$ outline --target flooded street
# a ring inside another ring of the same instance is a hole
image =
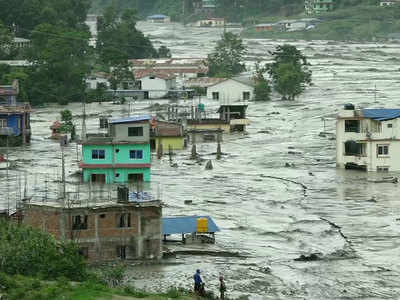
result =
[[[206,172],[205,166],[189,162],[190,148],[176,153],[175,160],[179,168],[171,168],[167,156],[160,161],[153,157],[151,190],[162,194],[164,216],[194,215],[210,215],[222,231],[216,235],[216,245],[205,246],[207,250],[233,252],[241,256],[194,256],[182,255],[165,260],[163,264],[133,267],[129,272],[135,285],[152,290],[165,289],[171,286],[191,287],[195,270],[200,267],[207,288],[217,291],[218,275],[224,274],[229,296],[249,295],[251,299],[399,299],[400,291],[400,205],[398,184],[367,182],[368,178],[380,178],[382,174],[366,173],[336,169],[335,156],[336,141],[328,134],[320,137],[320,132],[335,133],[335,115],[344,103],[373,108],[400,108],[400,44],[363,44],[321,41],[291,42],[307,56],[312,66],[314,84],[295,102],[282,102],[276,94],[271,102],[249,103],[248,114],[251,124],[246,135],[236,134],[225,136],[222,150],[225,154],[221,160],[215,160],[216,144],[202,144],[197,147],[203,159],[213,159],[214,169]],[[8,184],[5,170],[0,170],[1,189],[0,208],[15,208],[15,200],[24,193],[25,176],[27,180],[26,194],[34,196],[39,201],[56,196],[59,187],[53,183],[61,178],[61,155],[59,143],[48,139],[51,125],[64,107],[37,108],[32,115],[32,142],[30,146],[10,149],[9,158],[17,163],[17,168],[10,171]],[[157,25],[140,22],[138,28],[151,37],[156,47],[164,45],[170,48],[174,57],[204,57],[213,50],[222,29],[186,28],[178,24]],[[89,116],[87,132],[98,132],[98,112],[114,118],[127,115],[129,106],[91,103],[85,109]],[[71,143],[66,150],[67,188],[71,192],[86,188],[72,183],[80,180],[72,174],[79,170],[77,163],[80,158],[80,146]],[[251,69],[256,59],[269,60],[268,52],[284,41],[245,40],[249,49],[247,65]],[[136,114],[150,112],[149,107],[157,100],[136,102],[131,113]],[[82,109],[80,104],[71,104],[65,108],[72,109],[80,135]],[[207,110],[215,110],[219,103],[203,100]],[[307,259],[312,254],[317,258],[311,261],[294,260],[304,255]],[[194,247],[168,245],[169,249]],[[193,205],[185,205],[184,200],[193,200]],[[375,102],[375,83],[377,88]]]

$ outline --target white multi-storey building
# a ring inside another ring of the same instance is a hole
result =
[[[392,171],[400,171],[400,133],[400,109],[367,109],[355,110],[353,105],[349,104],[337,115],[337,125],[336,129],[337,141],[337,166],[341,168],[383,172]]]

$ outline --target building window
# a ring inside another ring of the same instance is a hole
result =
[[[0,128],[8,127],[7,126],[8,124],[7,119],[0,119]]]
[[[125,245],[121,245],[116,247],[117,257],[119,257],[119,258],[124,260],[125,258],[126,260],[126,247]]]
[[[345,132],[355,132],[359,133],[360,131],[360,121],[358,120],[345,120]]]
[[[143,150],[130,150],[129,153],[130,159],[143,159]]]
[[[250,100],[250,92],[243,92],[243,100]]]
[[[105,150],[92,150],[92,159],[105,159]]]
[[[388,128],[392,128],[394,126],[390,123],[388,124],[387,125]]]
[[[120,176],[120,173],[116,173],[115,176],[117,178],[121,177]]]
[[[345,143],[345,156],[366,156],[366,143],[358,143],[354,141],[348,141],[346,142]]]
[[[119,228],[124,228],[131,227],[131,214],[129,213],[124,213],[120,215],[119,214],[118,223],[119,224],[117,224]]]
[[[75,230],[84,230],[88,229],[88,216],[86,215],[75,215],[77,216],[73,216],[73,222],[72,229]]]
[[[219,100],[219,92],[212,92],[212,99],[215,100]]]
[[[89,256],[89,248],[87,247],[83,247],[79,248],[79,254],[83,257],[87,259]]]
[[[378,145],[377,148],[377,155],[380,156],[388,156],[389,154],[389,145]]]
[[[389,167],[387,166],[378,166],[377,168],[377,172],[380,172],[385,173],[389,172]]]
[[[143,127],[129,127],[128,130],[128,136],[143,136]]]
[[[100,214],[100,218],[104,219],[106,216],[106,214]]]
[[[115,151],[116,153],[120,153],[118,152],[121,150],[117,149]]]

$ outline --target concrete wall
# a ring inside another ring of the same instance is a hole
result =
[[[127,124],[129,123],[119,124],[112,124],[110,129],[111,131],[112,136],[114,137],[114,141],[118,142],[122,141],[140,143],[149,143],[150,137],[150,127],[149,122],[144,122],[140,123],[133,123]],[[128,136],[128,128],[130,128],[131,127],[143,127],[143,136]]]
[[[229,133],[230,131],[230,124],[195,124],[197,125],[192,124],[188,124],[187,126],[187,130],[213,130],[220,129],[224,130],[225,133]]]
[[[88,247],[89,261],[98,261],[115,260],[117,257],[117,246],[126,246],[127,259],[140,258],[148,258],[157,259],[161,258],[161,221],[162,211],[160,206],[144,207],[137,207],[128,204],[121,207],[113,207],[97,209],[80,208],[66,209],[28,204],[25,207],[25,212],[24,223],[33,227],[52,234],[58,240],[71,239],[77,242],[80,247]],[[88,229],[72,230],[72,220],[75,215],[88,215]],[[119,216],[123,213],[130,213],[131,227],[118,228]]]
[[[151,181],[151,168],[120,168],[115,168],[110,169],[98,168],[85,168],[83,171],[83,178],[85,182],[89,182],[92,174],[106,174],[106,184],[119,183],[124,183],[128,182],[129,174],[143,174],[143,181],[147,182]]]
[[[207,90],[207,97],[209,100],[213,100],[213,92],[219,92],[219,101],[224,102],[224,100],[228,101],[236,101],[240,100],[241,101],[245,100],[243,97],[243,92],[250,92],[250,96],[249,100],[252,100],[254,97],[254,87],[249,86],[234,80],[230,79],[210,87]]]
[[[367,166],[367,171],[377,171],[377,167],[388,167],[389,171],[400,171],[400,159],[397,154],[400,150],[400,120],[396,119],[382,122],[378,122],[368,119],[358,118],[360,121],[360,132],[345,132],[345,119],[338,118],[336,126],[336,148],[337,166],[341,168],[345,167],[346,163],[353,163]],[[345,155],[345,143],[348,141],[354,141],[360,144],[365,144],[365,153],[361,155]],[[389,151],[388,155],[378,155],[378,145],[389,145]],[[349,111],[346,110],[342,115],[346,114],[347,120],[358,119],[348,115]]]
[[[171,149],[174,150],[183,150],[184,148],[184,138],[182,137],[156,137],[155,140],[155,146],[156,146],[155,150],[157,151],[160,144],[162,145],[164,153],[167,153],[169,149],[169,146],[171,146]]]
[[[155,76],[152,80],[149,75],[140,79],[141,83],[141,86],[142,90],[149,90],[149,98],[162,98],[166,95],[168,90],[174,89],[176,86],[176,79],[164,79],[156,77]]]
[[[151,164],[151,155],[150,144],[131,144],[129,145],[82,145],[82,159],[85,164]],[[106,150],[105,159],[92,159],[92,150]],[[131,159],[129,153],[130,155],[130,150],[143,150],[143,159]]]

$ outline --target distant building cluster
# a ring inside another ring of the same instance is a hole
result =
[[[335,0],[305,0],[305,12],[308,14],[318,14],[331,11],[334,9]]]

